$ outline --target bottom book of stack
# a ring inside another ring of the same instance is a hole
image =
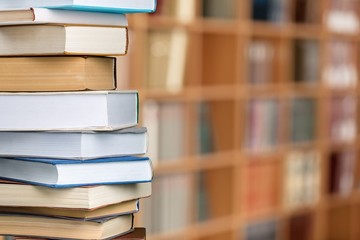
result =
[[[145,228],[136,228],[130,233],[126,234],[119,237],[113,238],[113,240],[145,240],[146,238],[146,232]],[[39,238],[23,237],[13,236],[15,237],[10,237],[11,240],[47,240],[44,238]]]

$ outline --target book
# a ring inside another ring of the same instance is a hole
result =
[[[151,182],[153,174],[150,158],[144,157],[136,157],[128,156],[126,157],[104,158],[95,159],[90,161],[83,161],[59,159],[22,158],[0,158],[0,178],[6,180],[10,180],[28,183],[55,188],[66,188],[80,186],[86,186],[108,184],[119,184],[132,183]]]
[[[27,157],[50,158],[58,158],[84,160],[96,158],[124,156],[127,155],[138,155],[146,153],[148,145],[148,136],[146,128],[137,128],[133,127],[115,131],[97,132],[90,131],[68,132],[63,131],[55,132],[36,131],[30,132],[0,132],[0,156],[13,157]]]
[[[320,20],[319,15],[321,15],[320,12],[320,7],[318,6],[322,5],[317,3],[319,2],[307,0],[297,0],[294,5],[294,9],[293,20],[297,23],[304,23],[315,24],[319,22]]]
[[[191,205],[190,196],[191,192],[190,183],[191,179],[189,175],[185,174],[174,174],[167,176],[161,176],[155,179],[153,183],[154,195],[150,198],[148,198],[143,201],[143,208],[142,221],[147,228],[148,232],[151,234],[169,231],[175,231],[184,228],[190,224],[189,219],[190,215],[188,210]]]
[[[295,82],[306,83],[311,83],[318,82],[320,77],[319,65],[320,63],[320,51],[319,42],[315,40],[296,40],[293,47],[294,55],[293,53],[294,59],[294,66],[293,77]]]
[[[149,34],[148,47],[147,72],[146,87],[153,89],[162,89],[173,92],[179,92],[183,87],[185,79],[187,54],[188,50],[188,37],[186,32],[181,30],[167,31],[162,30],[160,31],[153,31]],[[157,67],[161,65],[161,70]]]
[[[138,108],[139,100],[137,91],[97,91],[91,92],[85,91],[83,92],[58,92],[36,93],[0,93],[0,110],[1,114],[0,123],[0,131],[27,131],[50,130],[114,130],[134,126],[138,123]]]
[[[149,12],[155,11],[156,7],[156,0],[104,0],[100,1],[90,0],[39,0],[35,1],[29,0],[0,0],[0,9],[9,9],[37,7],[42,7],[58,9],[69,10],[91,11],[98,12],[128,13]]]
[[[357,34],[359,30],[359,15],[357,10],[358,4],[356,1],[338,0],[332,0],[328,2],[329,8],[324,18],[326,26],[328,30],[339,33],[352,34]]]
[[[52,57],[0,57],[0,91],[28,91],[58,91],[103,90],[111,90],[116,88],[116,58],[104,57],[90,57],[72,56],[58,57],[54,56]]]
[[[151,132],[149,150],[149,154],[150,158],[158,160],[159,162],[167,162],[176,161],[180,159],[184,156],[185,148],[184,138],[185,134],[185,127],[184,121],[185,109],[182,103],[174,102],[163,102],[147,101],[144,105],[144,125],[148,126],[149,132]]]
[[[48,238],[75,239],[106,239],[130,232],[133,228],[133,217],[131,214],[110,218],[106,218],[89,221],[63,219],[47,217],[43,217],[24,215],[0,215],[0,235],[36,236]]]
[[[332,152],[329,157],[330,163],[328,172],[329,176],[328,185],[328,192],[331,194],[339,194],[343,196],[346,196],[350,194],[354,186],[356,161],[356,156],[355,152],[347,151],[345,152]]]
[[[62,218],[66,219],[91,220],[95,220],[101,218],[106,218],[135,213],[139,211],[139,204],[138,200],[132,200],[124,202],[106,206],[99,208],[87,210],[81,209],[68,209],[56,208],[34,207],[6,207],[0,206],[0,214],[15,214],[37,216]]]
[[[274,82],[275,80],[273,71],[275,66],[275,46],[270,41],[260,40],[253,40],[249,45],[247,49],[248,61],[248,78],[249,83],[254,84],[268,84]]]
[[[263,161],[258,160],[249,162],[245,167],[243,176],[245,181],[246,187],[242,196],[243,200],[242,201],[244,213],[248,216],[251,216],[260,212],[267,211],[272,211],[277,205],[279,201],[279,176],[278,178],[279,170],[277,164],[273,162]]]
[[[68,209],[94,209],[131,200],[147,197],[151,195],[152,189],[151,183],[124,184],[118,185],[103,185],[84,187],[57,189],[31,185],[17,182],[0,181],[0,191],[3,195],[0,199],[0,206],[15,207],[42,207]],[[19,192],[26,193],[19,197]]]
[[[5,9],[0,10],[0,25],[11,25],[34,24],[50,24],[48,23],[61,24],[90,25],[117,26],[128,26],[127,17],[123,14],[119,14],[105,13],[95,12],[75,11],[61,10],[41,8],[27,8],[23,9]]]
[[[246,130],[245,143],[247,148],[252,151],[259,151],[270,150],[274,148],[278,143],[279,133],[278,120],[279,122],[279,114],[278,103],[275,99],[269,98],[271,99],[254,99],[249,102],[247,108],[246,126]]]
[[[290,132],[291,136],[291,141],[295,143],[311,141],[315,138],[316,134],[316,126],[315,128],[317,118],[316,114],[317,110],[315,99],[311,98],[304,97],[297,97],[292,100],[291,119],[291,128]]]
[[[315,151],[293,151],[286,157],[284,173],[284,203],[285,207],[292,209],[315,204],[319,200],[320,196],[320,154]]]
[[[330,105],[330,111],[329,118],[330,122],[329,127],[329,134],[332,142],[337,143],[345,143],[352,142],[355,140],[357,133],[357,100],[355,96],[334,96],[329,99]]]
[[[185,119],[185,108],[184,104],[177,102],[161,102],[160,105],[159,118],[160,124],[159,133],[159,161],[175,161],[182,158],[185,154],[185,140],[184,142],[186,128]]]
[[[228,19],[232,19],[235,17],[236,1],[232,0],[225,0],[221,1],[215,0],[204,0],[202,6],[203,6],[202,11],[203,16],[207,18],[213,18]]]
[[[358,73],[356,55],[357,50],[357,46],[355,43],[348,41],[336,39],[329,42],[326,50],[328,55],[326,64],[323,73],[323,77],[326,83],[329,88],[339,89],[354,88],[357,86]]]
[[[212,125],[210,116],[211,114],[211,107],[209,103],[203,102],[198,104],[197,109],[198,114],[197,118],[198,122],[198,141],[197,152],[201,154],[206,154],[214,152],[214,143],[213,130],[214,126]]]
[[[133,231],[129,233],[118,237],[112,238],[112,240],[145,240],[146,238],[146,229],[144,228],[134,228],[134,231]],[[24,237],[12,237],[12,240],[45,240],[44,238],[40,238]]]
[[[269,0],[255,0],[253,1],[252,2],[252,19],[255,20],[267,21],[270,19],[271,7],[271,1]]]
[[[32,25],[0,26],[0,55],[5,56],[29,56],[36,55],[40,56],[47,55],[97,55],[106,56],[123,55],[127,53],[128,43],[128,32],[126,27],[84,26],[86,25],[57,25],[46,24],[42,25]]]
[[[171,1],[157,0],[157,4],[156,11],[148,16],[165,16],[171,18],[173,18],[181,22],[185,23],[189,23],[194,19],[195,15],[195,2],[192,0],[173,0]]]

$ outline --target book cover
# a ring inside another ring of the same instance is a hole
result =
[[[63,24],[84,25],[107,26],[119,26],[128,27],[127,17],[123,14],[117,14],[96,12],[92,12],[72,11],[52,9],[40,8],[26,8],[24,9],[0,9],[0,25],[11,25],[34,24]]]
[[[153,172],[151,162],[149,158],[145,157],[139,157],[125,156],[127,157],[103,158],[95,159],[87,161],[83,161],[59,159],[21,158],[0,158],[0,178],[6,180],[22,182],[42,186],[57,188],[68,188],[82,186],[90,186],[108,184],[123,184],[148,182],[152,182]]]
[[[148,197],[151,195],[152,189],[152,184],[150,183],[123,184],[117,185],[102,185],[83,187],[66,188],[58,189],[31,185],[23,183],[6,181],[0,180],[0,189],[2,196],[0,199],[0,205],[10,207],[25,207],[36,208],[40,207],[68,209],[91,210],[131,200]],[[19,192],[25,192],[28,194],[23,194],[21,198],[19,196]]]
[[[77,130],[101,130],[106,131],[122,129],[128,127],[135,126],[138,122],[138,108],[139,100],[137,91],[84,91],[82,92],[55,92],[33,93],[0,93],[0,112],[2,117],[0,119],[0,131],[29,131],[52,130]]]
[[[65,55],[82,55],[113,56],[126,54],[128,49],[128,31],[127,27],[87,26],[89,25],[63,25],[40,24],[36,25],[26,25],[4,26],[0,27],[0,56],[22,56]]]
[[[110,218],[104,218],[92,221],[87,221],[63,219],[46,217],[37,217],[25,215],[11,215],[0,215],[0,235],[7,235],[33,236],[49,238],[72,239],[107,239],[131,232],[133,228],[133,216],[132,214]]]
[[[0,57],[0,91],[13,92],[31,92],[54,91],[71,91],[94,90],[112,90],[116,88],[116,58],[108,57],[91,57],[69,56],[59,57],[53,56],[51,57]]]
[[[31,0],[0,0],[0,9],[18,8],[22,8],[41,7],[59,9],[68,10],[89,11],[100,12],[123,13],[134,13],[151,12],[155,11],[156,7],[156,0],[104,0],[100,1],[92,0],[39,0],[35,1]]]
[[[64,131],[59,131],[55,132],[51,131],[0,131],[0,156],[5,157],[26,157],[49,158],[61,158],[68,159],[85,160],[97,158],[125,156],[128,155],[141,155],[147,153],[148,143],[148,136],[146,128],[136,127],[113,131],[103,131],[99,132],[91,131],[78,131],[74,132]]]
[[[45,217],[52,217],[73,220],[93,221],[99,219],[103,218],[107,218],[136,213],[139,211],[139,200],[134,200],[128,201],[106,206],[99,208],[89,210],[81,209],[70,209],[58,208],[36,207],[12,207],[0,206],[0,214],[14,214],[34,216]]]

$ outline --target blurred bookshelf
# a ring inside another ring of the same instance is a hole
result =
[[[158,0],[158,10],[155,14],[130,16],[130,31],[132,42],[128,57],[120,59],[118,65],[118,89],[139,89],[142,103],[141,122],[149,128],[150,136],[149,156],[154,160],[155,178],[152,199],[142,202],[141,208],[145,213],[141,223],[147,227],[149,239],[164,240],[190,239],[197,240],[227,239],[254,240],[318,240],[353,240],[360,239],[357,223],[360,219],[359,113],[358,101],[360,93],[358,81],[359,57],[359,1],[353,0]]]

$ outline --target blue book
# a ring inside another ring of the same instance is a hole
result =
[[[65,188],[85,186],[134,183],[152,182],[153,173],[152,166],[150,159],[146,157],[124,156],[126,157],[101,158],[85,161],[58,159],[24,158],[0,158],[0,179],[15,181],[54,188]]]
[[[97,12],[122,13],[133,13],[154,12],[156,8],[156,0],[0,0],[0,9],[9,9],[24,8],[39,7],[69,10],[71,10]]]

